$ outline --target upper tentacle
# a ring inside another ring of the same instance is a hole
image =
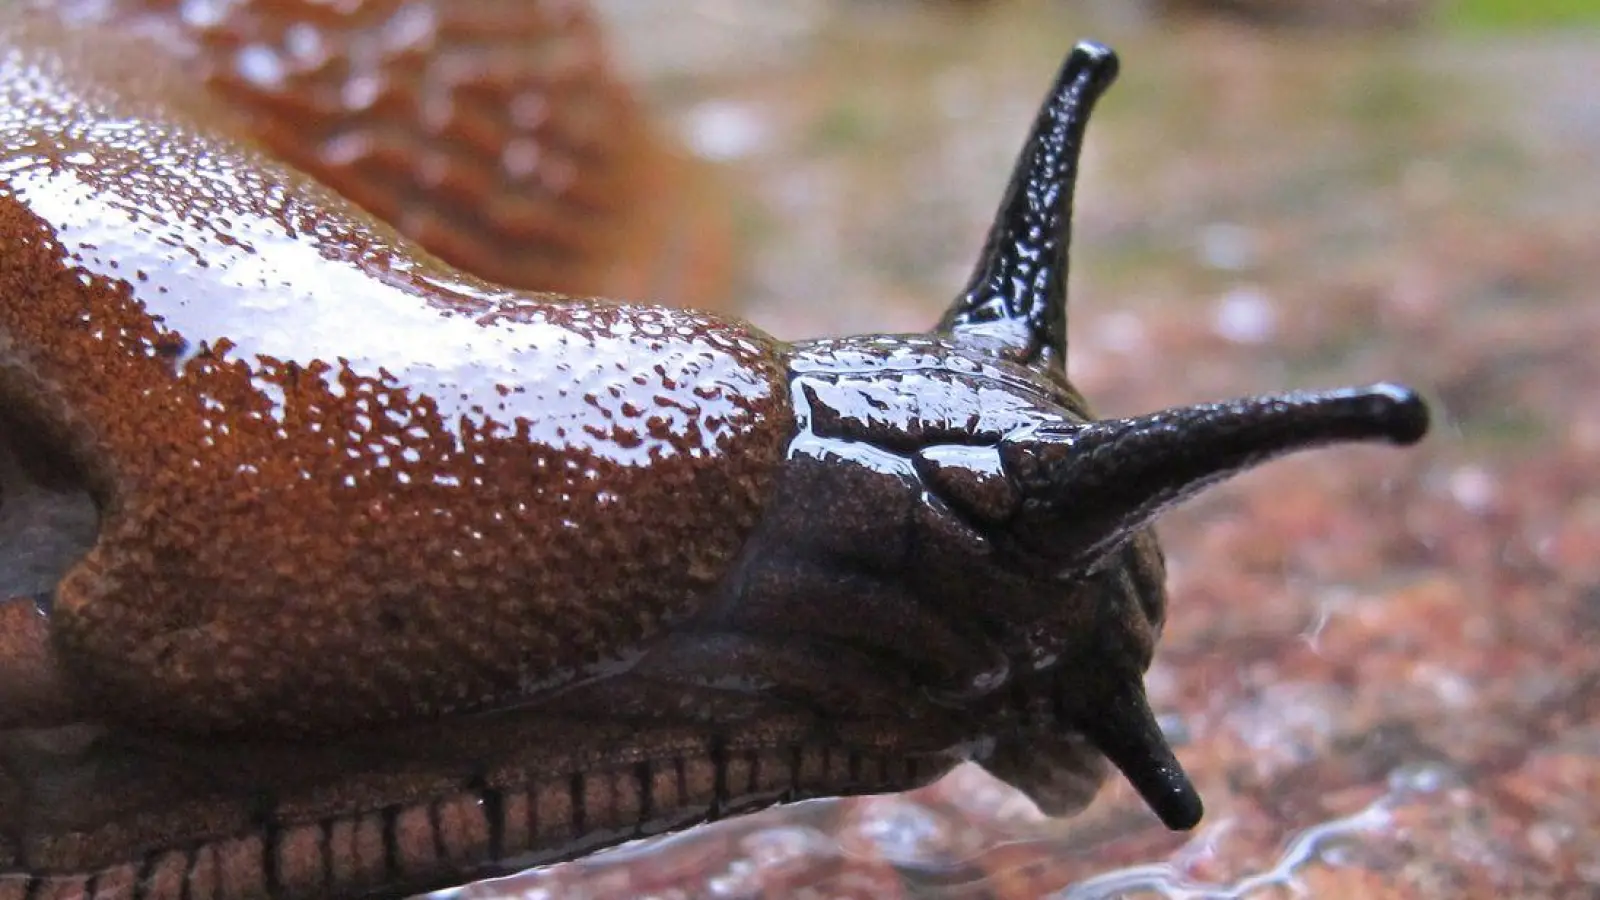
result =
[[[1044,367],[1064,367],[1066,350],[1066,293],[1074,186],[1087,122],[1095,102],[1113,82],[1118,70],[1117,56],[1107,47],[1083,41],[1068,56],[1024,146],[970,282],[941,320],[936,330],[963,336],[975,336],[999,344],[1000,353],[1015,360]]]

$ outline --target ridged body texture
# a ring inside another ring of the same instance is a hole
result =
[[[177,61],[190,88],[201,86],[242,122],[242,131],[288,163],[327,184],[445,261],[496,283],[517,288],[705,306],[723,302],[729,274],[726,212],[705,175],[651,127],[609,65],[597,18],[587,3],[562,0],[23,0],[81,28],[95,27],[145,39],[144,49]],[[141,53],[127,45],[105,44],[105,52]]]
[[[0,61],[0,293],[0,369],[7,415],[67,445],[104,510],[97,548],[59,587],[56,616],[60,644],[115,708],[197,731],[238,725],[241,710],[275,709],[283,727],[349,724],[479,705],[612,663],[694,605],[718,579],[753,526],[790,429],[774,344],[737,323],[682,310],[509,293],[433,264],[339,196],[209,124],[206,98],[184,91],[181,72],[128,53],[105,53],[94,35],[40,16],[6,22]]]

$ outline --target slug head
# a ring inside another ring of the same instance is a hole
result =
[[[739,631],[783,635],[791,646],[813,641],[875,660],[877,676],[919,689],[893,715],[957,724],[987,762],[1058,813],[1088,800],[1082,784],[1062,799],[1049,796],[1062,765],[1084,768],[1098,753],[1116,765],[1168,827],[1190,828],[1201,818],[1201,802],[1172,753],[1146,701],[1142,683],[1166,614],[1162,557],[1148,525],[1159,512],[1236,472],[1288,452],[1346,441],[1416,442],[1427,431],[1427,409],[1415,393],[1393,385],[1243,399],[1098,421],[1066,378],[1066,285],[1073,185],[1088,112],[1116,74],[1116,57],[1104,47],[1083,43],[1072,51],[1031,133],[970,284],[929,335],[853,337],[797,344],[789,364],[798,426],[780,487],[718,620]]]

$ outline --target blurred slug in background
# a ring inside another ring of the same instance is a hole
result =
[[[1088,112],[1117,74],[1111,51],[1084,43],[1070,53],[1026,143],[970,282],[930,332],[785,342],[727,316],[641,302],[516,291],[492,280],[582,292],[607,283],[608,253],[657,273],[662,244],[694,239],[701,228],[658,216],[677,202],[608,188],[650,168],[647,139],[608,150],[607,131],[641,129],[615,87],[595,87],[584,114],[498,89],[506,59],[564,60],[563,52],[472,55],[511,31],[479,4],[47,4],[7,8],[0,23],[0,427],[3,567],[60,558],[48,581],[0,606],[0,898],[247,898],[399,895],[804,797],[909,789],[975,758],[1058,815],[1081,808],[1113,764],[1169,828],[1193,828],[1202,805],[1157,725],[1141,684],[1165,619],[1163,558],[1148,525],[1160,512],[1231,474],[1284,453],[1346,441],[1417,442],[1428,428],[1424,402],[1394,385],[1244,399],[1101,420],[1066,379],[1066,284],[1073,189]],[[586,75],[605,83],[580,6],[518,3],[576,25]],[[45,523],[73,504],[93,511],[79,547],[52,547]],[[508,178],[520,129],[566,122],[528,145],[539,188]],[[479,229],[495,233],[484,251],[457,240]],[[471,170],[472,157],[500,158],[498,175]],[[380,74],[390,47],[409,74]]]
[[[708,178],[652,128],[607,59],[599,20],[585,2],[363,0],[334,3],[304,0],[24,0],[83,30],[118,33],[98,44],[104,53],[158,54],[183,69],[181,93],[208,92],[207,121],[226,115],[234,128],[298,170],[324,183],[444,261],[507,287],[585,295],[645,297],[678,305],[718,307],[725,303],[730,261],[725,210]]]

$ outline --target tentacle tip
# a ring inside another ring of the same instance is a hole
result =
[[[1082,40],[1075,44],[1071,52],[1071,61],[1073,68],[1087,71],[1093,80],[1102,84],[1109,84],[1118,74],[1120,63],[1117,55],[1113,49],[1106,45],[1092,40]]]
[[[1093,40],[1082,40],[1071,47],[1073,52],[1067,55],[1067,68],[1079,83],[1089,83],[1091,96],[1100,96],[1117,78],[1117,73],[1123,63],[1117,60],[1117,51]]]
[[[1389,383],[1380,383],[1369,388],[1368,393],[1380,404],[1374,414],[1383,424],[1385,438],[1397,445],[1406,446],[1418,443],[1430,430],[1430,412],[1427,404],[1417,392],[1406,386]]]
[[[1203,802],[1198,792],[1181,769],[1174,768],[1161,772],[1161,789],[1150,789],[1144,794],[1143,799],[1166,827],[1175,831],[1189,831],[1199,824],[1204,814]]]

